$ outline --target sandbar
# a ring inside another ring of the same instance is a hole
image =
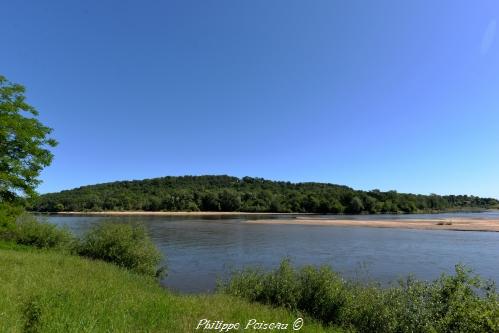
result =
[[[361,227],[384,228],[420,229],[425,230],[442,230],[465,231],[480,231],[499,232],[499,219],[461,218],[425,219],[368,219],[341,219],[304,217],[298,216],[298,217],[286,219],[260,219],[247,221],[247,223],[258,224],[291,225],[326,226],[337,227]]]

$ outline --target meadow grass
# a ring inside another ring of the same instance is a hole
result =
[[[229,322],[239,322],[243,325],[254,317],[257,321],[291,323],[301,314],[291,311],[253,303],[228,295],[180,295],[170,292],[159,286],[157,280],[151,277],[141,275],[105,262],[83,258],[49,250],[39,250],[25,246],[0,241],[0,332],[194,332],[199,319],[222,320]],[[305,325],[300,332],[341,332],[337,329],[324,327],[305,317]]]

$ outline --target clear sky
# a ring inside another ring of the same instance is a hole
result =
[[[499,197],[499,45],[498,34],[499,1],[349,1],[235,0],[161,1],[3,1],[1,11],[0,74],[28,87],[28,101],[39,110],[42,122],[54,128],[54,136],[59,142],[53,164],[42,173],[41,193],[107,181],[191,174],[224,174],[284,180],[332,182],[366,190],[376,189],[429,194],[463,193]]]

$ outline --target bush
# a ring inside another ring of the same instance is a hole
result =
[[[70,250],[74,243],[74,238],[71,233],[71,232],[66,229],[60,228],[55,225],[46,222],[38,221],[34,216],[27,214],[23,214],[16,219],[12,228],[2,233],[2,238],[19,244],[31,246],[39,248],[54,248]]]
[[[113,263],[117,265],[139,273],[158,277],[164,273],[164,268],[157,269],[160,263],[162,258],[160,253],[148,236],[144,228],[136,225],[120,224],[107,222],[98,225],[92,228],[83,238],[79,247],[78,252],[80,255]]]
[[[291,309],[297,308],[299,287],[297,282],[296,273],[289,260],[283,260],[278,269],[270,273],[266,273],[261,269],[256,269],[250,268],[240,272],[236,272],[230,281],[226,282],[222,281],[217,287],[225,293],[236,295],[252,301],[284,307]]]
[[[236,273],[228,280],[220,284],[219,291],[245,298],[249,300],[277,306],[284,306],[296,311],[301,311],[322,322],[327,325],[337,325],[360,332],[499,332],[499,300],[494,285],[472,276],[470,271],[460,265],[456,266],[455,275],[445,275],[433,282],[420,282],[410,278],[400,282],[397,286],[385,289],[375,284],[364,285],[346,281],[328,267],[324,266],[317,268],[310,266],[297,270],[290,265],[289,260],[284,260],[278,269],[267,273],[260,270],[248,269]]]
[[[444,275],[434,283],[431,302],[433,311],[436,315],[437,320],[436,324],[437,330],[447,329],[447,331],[460,332],[499,332],[499,300],[494,284],[481,280],[478,276],[473,277],[470,270],[463,266],[457,265],[455,271],[455,275],[451,276]],[[485,297],[479,297],[476,292],[478,289]]]
[[[10,231],[14,228],[17,217],[23,214],[24,210],[21,206],[8,204],[6,203],[0,202],[0,234],[5,232]]]
[[[291,309],[297,308],[300,295],[300,285],[298,279],[297,273],[291,264],[290,259],[284,259],[281,263],[278,269],[269,275],[264,286],[265,294],[267,298],[266,303],[275,304]]]
[[[343,287],[345,288],[346,300],[342,307],[340,308],[338,317],[332,318],[332,322],[337,322],[346,327],[354,328],[360,332],[411,332],[413,331],[396,330],[396,319],[393,311],[392,304],[396,305],[384,290],[375,285],[371,285],[363,286],[359,284],[348,283]],[[424,332],[417,329],[416,332]]]
[[[152,242],[142,227],[123,224],[103,223],[90,230],[80,241],[68,230],[47,222],[38,221],[34,216],[25,213],[17,216],[23,211],[10,206],[0,206],[0,240],[5,240],[17,244],[46,249],[57,249],[92,258],[110,262],[139,273],[162,278],[166,272],[166,267],[157,268],[162,258],[159,251]]]
[[[333,322],[346,301],[344,281],[340,276],[329,267],[323,266],[317,269],[308,265],[301,270],[299,276],[300,292],[301,292],[298,304],[298,308],[305,311],[315,318],[320,318],[325,322]]]

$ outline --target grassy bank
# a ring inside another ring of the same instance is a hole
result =
[[[176,295],[161,288],[155,279],[134,273],[111,264],[51,251],[42,251],[24,246],[12,245],[0,242],[0,332],[194,332],[199,319],[223,320],[227,322],[238,322],[244,325],[252,318],[269,323],[273,322],[292,323],[297,318],[298,314],[282,309],[251,303],[242,299],[226,295]],[[302,332],[340,332],[334,329],[327,329],[306,319]]]
[[[78,237],[49,223],[39,221],[28,215],[21,215],[0,229],[0,332],[194,332],[202,320],[211,322],[222,321],[226,324],[239,324],[242,331],[254,331],[272,323],[292,325],[297,318],[306,316],[303,332],[338,332],[338,327],[353,332],[399,333],[404,332],[499,332],[499,298],[494,285],[474,275],[466,268],[458,265],[454,275],[444,275],[432,282],[417,281],[410,278],[388,288],[382,288],[376,284],[347,281],[329,267],[294,267],[285,259],[277,269],[270,271],[254,268],[249,268],[233,274],[230,279],[220,282],[217,295],[178,295],[161,288],[157,280],[167,269],[160,266],[161,255],[143,228],[137,225],[114,223],[103,223],[95,226],[86,233]],[[200,331],[225,332],[224,326],[206,328],[203,324]]]

